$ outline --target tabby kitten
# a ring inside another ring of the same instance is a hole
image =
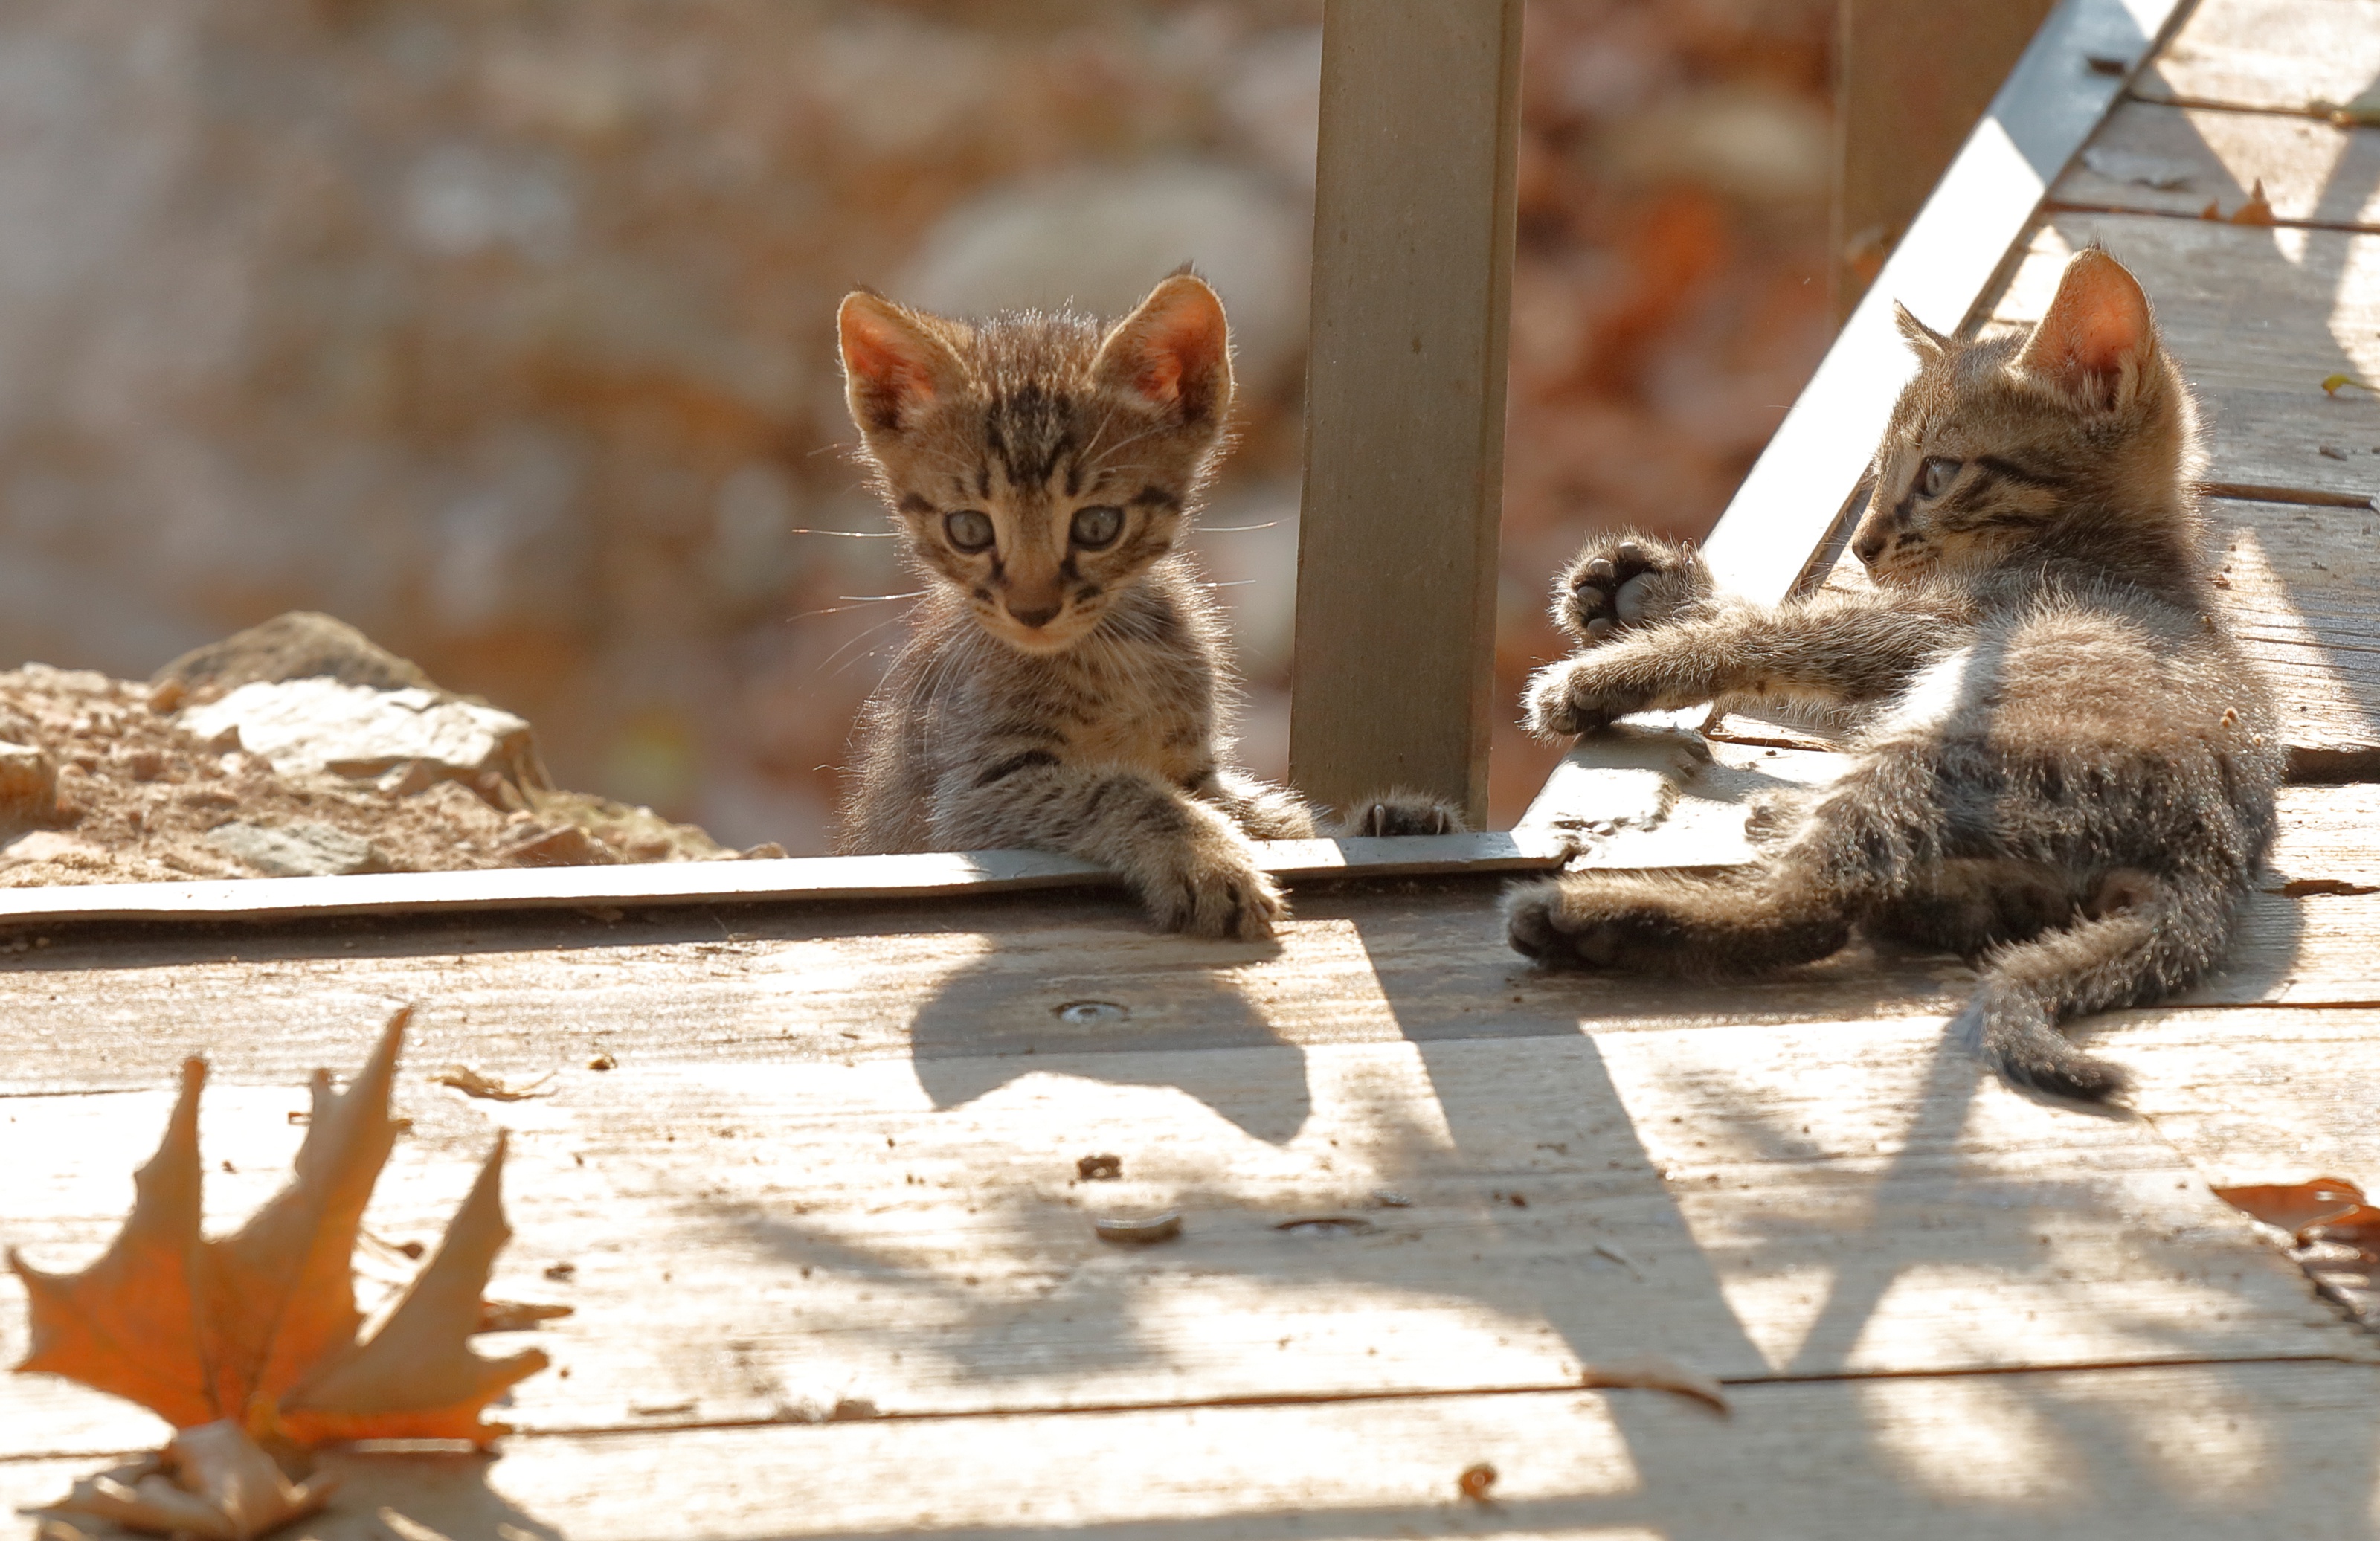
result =
[[[2155,1001],[2193,982],[2219,958],[2272,837],[2282,755],[2269,694],[2216,614],[2192,483],[2200,461],[2192,402],[2135,280],[2095,247],[2070,260],[2049,313],[2029,333],[1955,340],[1899,314],[1921,366],[1896,405],[1875,463],[1875,491],[1852,544],[1881,589],[1821,595],[1767,608],[1719,599],[1700,558],[1657,541],[1621,537],[1590,545],[1558,590],[1558,610],[1585,647],[1532,682],[1529,720],[1544,735],[1583,734],[1625,713],[1723,700],[1781,700],[1864,710],[1853,769],[1799,815],[1756,869],[1722,878],[1572,873],[1514,891],[1506,903],[1512,944],[1549,963],[1663,974],[1737,975],[1815,960],[1842,948],[1854,927],[1966,954],[1983,977],[1953,1028],[2010,1081],[2054,1094],[2101,1099],[2125,1086],[2119,1068],[2082,1053],[2055,1030],[2076,1014]]]
[[[1213,937],[1266,938],[1285,910],[1247,841],[1314,835],[1316,813],[1293,794],[1225,767],[1232,686],[1224,629],[1188,557],[1175,549],[1222,448],[1232,389],[1227,318],[1214,291],[1185,270],[1162,281],[1132,315],[1110,327],[1079,314],[1009,313],[973,324],[921,313],[862,290],[844,300],[838,321],[850,412],[928,593],[915,608],[910,639],[863,710],[835,849],[844,854],[1034,846],[1112,867],[1164,928]],[[1399,835],[1460,829],[1452,810],[1426,799],[1390,795],[1360,810],[1350,832]]]

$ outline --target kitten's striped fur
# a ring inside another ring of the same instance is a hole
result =
[[[1314,835],[1316,816],[1297,796],[1226,766],[1231,676],[1223,627],[1188,558],[1175,549],[1222,448],[1232,388],[1226,318],[1211,288],[1186,271],[1163,281],[1130,317],[1109,327],[1080,314],[1016,313],[967,324],[905,309],[863,290],[844,301],[839,323],[850,408],[913,564],[929,583],[906,646],[863,711],[836,850],[854,853],[1029,846],[1071,853],[1114,868],[1162,927],[1208,936],[1267,937],[1285,909],[1246,840]],[[1388,797],[1369,805],[1355,822],[1366,834],[1436,832],[1461,827],[1450,810],[1427,799]]]
[[[1855,767],[1803,814],[1750,876],[1695,879],[1573,874],[1515,890],[1506,907],[1513,944],[1549,962],[1661,973],[1747,973],[1814,960],[1840,949],[1855,925],[1969,955],[1983,977],[1956,1025],[2010,1080],[2057,1094],[2102,1098],[2124,1085],[2119,1070],[2076,1050],[2054,1029],[2073,1015],[2164,998],[2217,961],[2273,836],[2281,754],[2269,692],[2217,618],[2192,489],[2199,455],[2191,398],[2131,274],[2095,248],[2072,258],[2048,315],[2035,329],[1970,342],[1943,337],[1900,314],[1921,368],[1898,402],[1876,457],[1875,491],[1852,546],[1881,587],[1874,595],[1828,594],[1767,609],[1718,600],[1698,557],[1656,541],[1621,536],[1590,546],[1557,589],[1557,613],[1585,648],[1533,682],[1530,720],[1543,734],[1580,734],[1633,710],[1782,698],[1864,712]]]

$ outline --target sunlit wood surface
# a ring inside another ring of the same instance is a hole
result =
[[[2380,12],[2370,0],[2208,0],[2099,131],[2098,145],[2172,164],[2152,184],[2078,162],[1980,302],[1986,316],[2034,316],[2066,250],[2102,238],[2142,275],[2209,413],[2233,618],[2283,689],[2296,768],[2281,849],[2225,972],[2175,1003],[2098,1019],[2082,1036],[2137,1075],[2134,1112],[2099,1116],[2027,1100],[1980,1076],[1940,1030],[1973,977],[1952,959],[1867,948],[1761,987],[1685,987],[1538,974],[1503,944],[1495,875],[1304,887],[1278,947],[1158,938],[1114,895],[1091,892],[145,930],[68,929],[0,959],[0,1240],[55,1268],[91,1257],[121,1217],[186,1052],[214,1062],[203,1127],[212,1223],[228,1226],[273,1190],[295,1147],[310,1068],[350,1069],[396,1003],[421,1006],[397,1098],[413,1121],[369,1218],[368,1278],[399,1280],[404,1243],[431,1240],[498,1127],[512,1131],[511,1244],[493,1292],[577,1308],[535,1334],[557,1366],[520,1387],[499,1456],[350,1454],[334,1512],[294,1533],[319,1537],[1084,1536],[1117,1541],[1458,1534],[1681,1538],[2368,1536],[2380,1531],[2380,1336],[2329,1302],[2213,1185],[2330,1174],[2380,1185],[2380,590],[2374,565],[2380,397],[2321,382],[2380,371],[2380,130],[2313,115],[2380,79]],[[1580,776],[1577,820],[1609,859],[1741,860],[1743,795],[1824,773],[1811,750],[1736,744],[1707,768],[1670,759]],[[31,1506],[165,1431],[149,1415],[56,1381],[0,1381],[0,1504]],[[1588,1368],[1651,1351],[1726,1382],[1730,1417],[1660,1391],[1580,1389]],[[1180,1238],[1141,1249],[1100,1243],[1093,1216],[1181,1209]],[[517,1104],[469,1099],[428,1079],[455,1062],[543,1092]],[[24,1352],[21,1292],[0,1278],[0,1356]],[[1487,1504],[1458,1497],[1457,1474],[1483,1460],[1500,1473]],[[2207,222],[2233,212],[2261,179],[2275,225]],[[1122,1181],[1081,1181],[1079,1157],[1120,1155]]]

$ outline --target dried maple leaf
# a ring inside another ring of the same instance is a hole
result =
[[[2315,1177],[2298,1183],[2249,1185],[2213,1188],[2216,1195],[2256,1219],[2294,1234],[2317,1224],[2344,1219],[2363,1206],[2365,1196],[2356,1184],[2345,1179]]]
[[[206,1066],[190,1060],[159,1152],[137,1174],[134,1209],[108,1252],[79,1274],[51,1275],[8,1255],[30,1296],[32,1348],[18,1372],[57,1374],[152,1408],[183,1432],[226,1425],[240,1438],[184,1432],[147,1481],[154,1514],[170,1511],[169,1487],[212,1501],[232,1529],[194,1533],[249,1535],[243,1502],[261,1514],[309,1500],[304,1487],[261,1496],[247,1450],[369,1438],[443,1438],[485,1445],[508,1429],[483,1417],[488,1403],[549,1361],[535,1349],[499,1361],[481,1358],[468,1344],[490,1312],[482,1295],[496,1252],[511,1235],[501,1209],[502,1135],[431,1258],[377,1331],[362,1342],[350,1267],[364,1209],[400,1126],[387,1105],[407,1011],[393,1017],[360,1075],[341,1094],[320,1071],[312,1082],[312,1112],[291,1182],[230,1237],[202,1240],[197,1111]],[[93,1492],[120,1504],[136,1488],[112,1477],[120,1492]]]

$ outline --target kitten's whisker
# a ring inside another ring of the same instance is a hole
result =
[[[1232,527],[1222,527],[1198,526],[1199,532],[1207,534],[1248,532],[1279,528],[1283,521],[1275,520],[1263,523]]]
[[[795,528],[785,532],[799,535],[830,536],[855,539],[899,539],[902,533],[898,531],[854,531]]]
[[[791,621],[800,621],[820,616],[839,613],[866,605],[916,598],[927,591],[923,589],[904,594],[861,597],[846,597],[851,602],[803,612],[787,618]]]
[[[894,615],[872,625],[848,639],[820,661],[813,671],[814,677],[825,670],[845,652],[903,621],[905,616]],[[826,676],[830,680],[838,677],[861,660],[869,656],[874,649],[859,652],[832,674]]]

